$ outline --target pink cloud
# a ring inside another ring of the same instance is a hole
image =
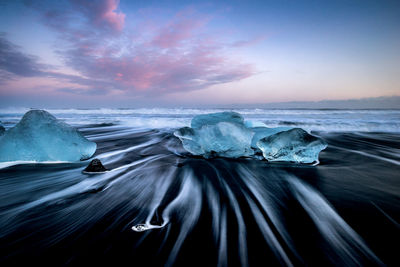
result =
[[[111,29],[119,32],[123,30],[126,15],[119,10],[118,12],[119,0],[101,0],[87,1],[71,0],[77,10],[85,14],[89,20],[93,23],[98,26],[106,26],[111,28]]]
[[[221,55],[219,55],[221,48],[213,46],[196,46],[190,47],[182,46],[187,50],[184,54],[178,49],[172,49],[167,53],[163,53],[159,50],[150,48],[146,45],[142,46],[136,46],[136,51],[131,51],[122,57],[116,57],[105,54],[91,58],[91,60],[85,62],[81,62],[74,67],[89,78],[100,79],[113,80],[118,83],[114,87],[123,89],[129,92],[139,92],[143,94],[151,95],[163,93],[201,89],[214,84],[229,82],[242,79],[251,76],[253,73],[252,67],[244,64],[235,63]],[[70,62],[80,62],[77,58],[87,52],[86,49],[79,48],[75,53],[70,54]]]
[[[194,8],[184,9],[174,14],[168,14],[159,19],[153,16],[149,27],[131,29],[124,27],[125,15],[118,10],[119,1],[111,0],[87,1],[82,4],[75,0],[71,0],[73,4],[71,9],[64,12],[47,8],[43,13],[46,17],[45,24],[57,32],[66,45],[57,51],[68,67],[80,73],[81,77],[65,75],[52,75],[56,78],[65,80],[71,83],[76,83],[77,87],[83,85],[91,95],[94,91],[104,92],[122,92],[126,95],[156,96],[176,92],[203,89],[212,85],[237,81],[252,76],[255,72],[251,65],[238,62],[225,51],[233,47],[216,38],[210,30],[209,24],[212,16],[199,13]],[[137,18],[137,25],[146,25],[148,18]],[[63,92],[75,92],[64,87]],[[48,16],[49,12],[61,16]],[[124,34],[113,34],[120,31]]]
[[[152,44],[163,48],[169,48],[177,46],[180,42],[189,40],[196,34],[198,30],[205,26],[210,19],[206,16],[201,17],[200,15],[195,13],[193,9],[185,9],[184,11],[178,12],[172,20],[168,22],[165,26],[160,28],[156,30],[157,32],[153,40],[152,39]]]
[[[120,31],[123,29],[125,18],[125,14],[121,12],[118,12],[117,9],[119,4],[119,0],[106,0],[102,2],[104,3],[101,10],[103,11],[98,14],[98,18],[101,20],[104,20],[108,22],[114,29]]]

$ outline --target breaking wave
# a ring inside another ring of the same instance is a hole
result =
[[[252,120],[265,123],[269,127],[290,126],[303,128],[309,131],[346,132],[400,132],[400,110],[356,110],[290,109],[286,110],[280,109],[200,109],[178,108],[161,108],[111,109],[101,108],[103,109],[51,109],[47,110],[58,118],[63,120],[70,124],[81,127],[89,122],[93,124],[113,124],[144,129],[155,129],[176,128],[190,125],[191,118],[196,115],[230,110],[238,112],[244,116],[246,120]],[[30,109],[24,108],[9,108],[7,109],[0,109],[0,119],[6,128],[10,128],[17,123],[24,113]],[[81,120],[83,115],[86,120]]]

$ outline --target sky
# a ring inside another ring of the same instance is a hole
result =
[[[10,1],[0,0],[0,107],[16,106],[33,107],[135,107],[232,105],[300,101],[341,100],[365,98],[400,96],[400,1],[339,0],[321,1],[280,0],[272,1],[194,1],[108,0]]]

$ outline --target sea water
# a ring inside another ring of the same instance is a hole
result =
[[[0,262],[1,266],[31,264],[60,265],[112,265],[125,264],[141,266],[216,266],[246,266],[271,265],[300,266],[399,265],[397,241],[399,235],[400,207],[400,110],[303,110],[233,109],[247,119],[273,127],[300,127],[325,140],[329,146],[319,154],[320,164],[316,166],[288,163],[277,163],[251,159],[201,158],[191,156],[173,134],[177,128],[189,126],[194,115],[232,110],[228,109],[51,109],[47,110],[57,118],[77,128],[89,140],[98,143],[94,158],[99,158],[109,171],[98,174],[82,173],[92,159],[70,163],[51,163],[17,162],[0,168]],[[0,120],[7,130],[13,127],[29,109],[1,109]]]

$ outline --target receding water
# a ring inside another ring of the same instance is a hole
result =
[[[205,113],[211,110],[157,110],[50,110],[55,116],[79,128],[85,136],[99,145],[95,155],[110,171],[99,174],[81,173],[89,162],[3,165],[0,174],[0,262],[2,266],[15,265],[87,265],[182,266],[277,266],[331,266],[380,265],[399,266],[398,250],[400,211],[400,111],[300,110],[239,110],[246,118],[265,122],[268,126],[293,125],[307,128],[328,142],[328,148],[320,154],[320,164],[315,166],[259,161],[252,159],[204,159],[190,156],[172,134],[174,127],[189,125],[191,117],[197,113]],[[3,111],[0,119],[7,128],[11,127],[23,116],[23,111]]]

